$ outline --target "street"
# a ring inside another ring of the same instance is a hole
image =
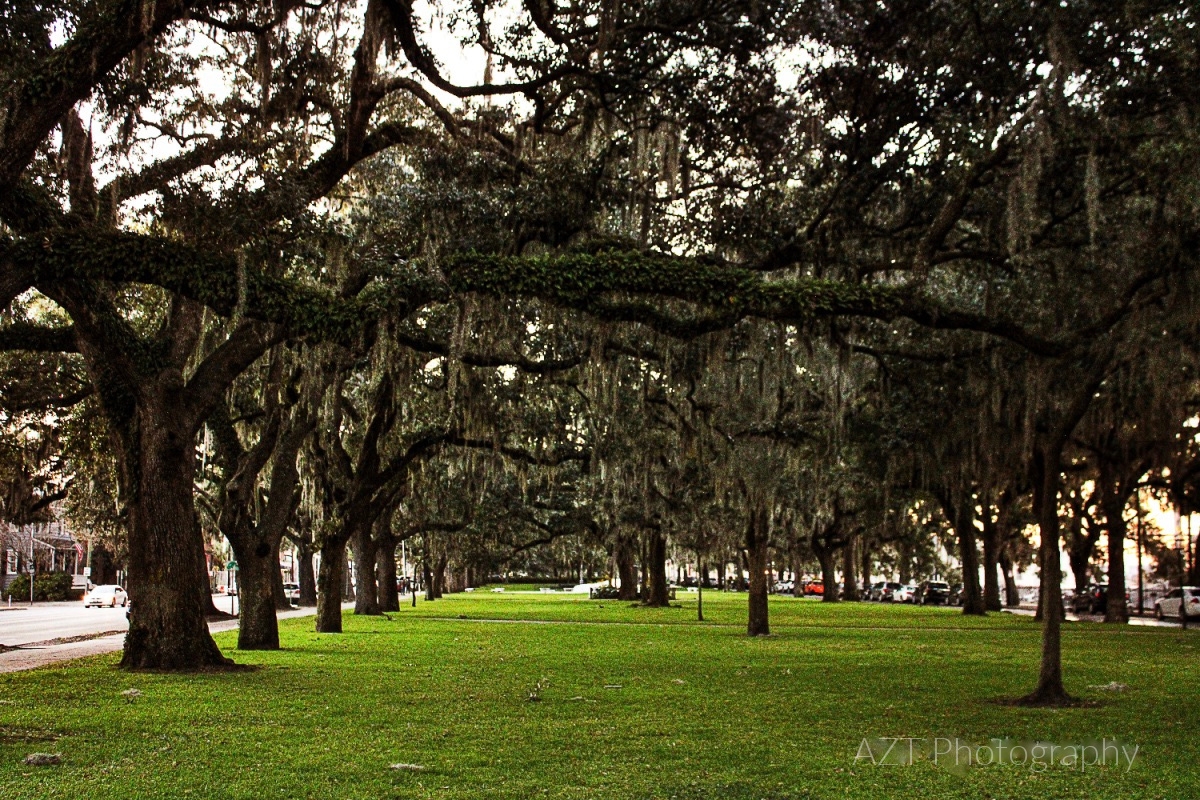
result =
[[[51,640],[127,631],[126,608],[85,608],[81,600],[60,602],[40,602],[33,605],[13,603],[0,605],[0,646],[10,647]],[[235,599],[223,594],[214,594],[213,599],[217,609],[226,612],[236,612],[241,605],[234,606]]]
[[[0,607],[0,645],[9,647],[56,639],[92,635],[107,632],[125,632],[128,627],[124,608],[84,608],[82,601],[41,602],[31,606],[14,604],[11,608],[6,605]]]

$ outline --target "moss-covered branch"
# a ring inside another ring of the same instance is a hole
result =
[[[331,291],[293,279],[270,276],[257,269],[246,268],[242,287],[236,257],[164,238],[127,233],[65,232],[0,243],[0,254],[30,276],[37,287],[85,278],[104,281],[155,284],[201,303],[223,315],[233,315],[239,308],[249,317],[281,325],[290,335],[348,344],[361,332],[365,323],[387,311],[408,314],[444,292],[433,280],[398,275],[372,284],[355,298],[341,298]]]

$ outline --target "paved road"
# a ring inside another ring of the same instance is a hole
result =
[[[128,627],[124,608],[84,608],[82,602],[75,601],[6,607],[0,610],[0,644],[9,647],[53,639],[89,635],[104,632],[125,631]]]
[[[1169,627],[1180,628],[1180,620],[1169,618],[1159,622],[1151,613],[1146,616],[1142,617],[1131,615],[1129,621],[1129,625],[1153,627]],[[1065,618],[1069,621],[1080,621],[1103,622],[1103,615],[1084,615],[1067,612]],[[1023,608],[1005,609],[1005,613],[1010,613],[1025,616],[1034,616],[1035,608]],[[1193,621],[1193,617],[1189,615],[1189,628],[1195,628],[1200,627],[1197,623]]]
[[[27,604],[0,605],[0,645],[9,647],[63,638],[92,635],[109,632],[125,632],[128,628],[124,608],[84,608],[81,601],[63,602],[40,602],[31,606]],[[218,609],[227,612],[236,612],[236,608],[231,605],[236,599],[223,595],[214,594],[213,599]]]
[[[39,603],[32,607],[0,611],[0,643],[18,648],[0,653],[0,673],[31,669],[63,661],[121,650],[127,625],[123,609],[84,609],[81,602],[66,603]],[[24,647],[20,645],[52,639],[91,635],[117,630],[121,633],[78,641]],[[315,615],[316,609],[309,607],[278,613],[280,619]],[[210,632],[217,632],[236,629],[236,619],[209,623]],[[218,602],[218,608],[227,608],[228,598]],[[98,611],[109,616],[86,616]],[[354,603],[345,603],[343,609],[353,608]],[[31,615],[24,622],[20,618],[27,614]]]

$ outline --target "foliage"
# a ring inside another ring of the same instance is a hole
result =
[[[71,574],[60,572],[36,574],[33,583],[33,600],[38,601],[63,601],[71,599],[72,579]],[[30,581],[28,573],[23,573],[10,582],[6,594],[18,599],[23,598],[29,599],[30,593]]]

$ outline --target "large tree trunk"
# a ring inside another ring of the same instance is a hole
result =
[[[767,569],[769,548],[768,513],[766,509],[755,509],[749,515],[746,537],[746,557],[749,575],[748,614],[748,636],[769,636],[768,587]]]
[[[143,386],[134,420],[121,433],[122,479],[128,493],[129,591],[133,603],[121,666],[136,669],[180,670],[229,666],[210,635],[204,613],[211,597],[203,572],[203,543],[193,507],[194,431],[179,420],[182,410],[162,396],[178,397],[164,386]]]
[[[651,607],[669,607],[669,590],[666,571],[666,540],[660,529],[655,528],[649,530],[646,535],[646,561],[645,566],[646,582],[642,600],[643,605]]]
[[[374,538],[370,527],[364,526],[356,531],[350,539],[355,561],[355,605],[354,614],[359,615],[379,615],[378,590],[376,582],[376,570],[378,543]]]
[[[1063,442],[1043,442],[1036,444],[1033,459],[1034,506],[1040,530],[1039,558],[1041,575],[1040,607],[1043,625],[1043,643],[1041,664],[1037,689],[1020,700],[1025,705],[1048,706],[1071,704],[1072,698],[1066,693],[1062,678],[1061,649],[1061,628],[1064,614],[1061,593],[1060,541],[1058,498],[1061,479],[1061,461]]]
[[[344,572],[346,543],[342,537],[329,537],[320,547],[316,624],[316,631],[320,633],[342,633],[341,595]]]
[[[618,591],[618,599],[631,601],[638,599],[638,576],[636,564],[636,554],[633,541],[625,535],[618,535],[615,547],[615,557],[620,585]]]

